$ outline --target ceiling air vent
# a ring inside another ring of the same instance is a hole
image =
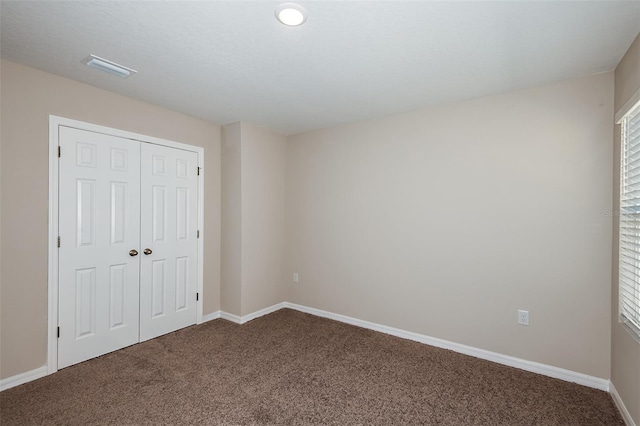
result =
[[[92,54],[86,58],[81,62],[88,66],[105,72],[114,75],[124,78],[128,77],[133,74],[137,73],[137,71],[108,60],[99,57]]]

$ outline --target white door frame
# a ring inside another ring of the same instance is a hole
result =
[[[198,181],[198,229],[200,233],[197,258],[198,268],[197,288],[200,296],[197,302],[197,311],[196,324],[202,323],[203,311],[203,260],[204,238],[204,148],[171,141],[135,133],[102,126],[61,117],[49,115],[49,202],[48,227],[49,231],[48,256],[48,317],[47,374],[55,373],[58,369],[58,340],[57,336],[58,318],[58,237],[59,233],[58,224],[58,189],[59,185],[58,154],[59,138],[58,127],[62,126],[129,139],[136,141],[148,143],[195,152],[198,154],[198,166],[200,170]]]

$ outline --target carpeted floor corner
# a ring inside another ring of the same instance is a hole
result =
[[[184,329],[62,370],[55,374],[0,393],[0,424],[6,425],[410,425],[625,425],[609,395],[605,392],[535,374],[291,310],[284,309],[240,326],[221,319]]]

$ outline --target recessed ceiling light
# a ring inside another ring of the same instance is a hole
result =
[[[133,74],[137,73],[137,71],[127,67],[123,66],[111,61],[107,60],[91,54],[81,62],[88,66],[108,73],[114,75],[125,78]]]
[[[300,6],[294,3],[284,3],[276,7],[275,14],[278,20],[283,24],[289,26],[298,26],[302,24],[306,21],[307,15],[305,10]]]

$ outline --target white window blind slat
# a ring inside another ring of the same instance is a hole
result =
[[[638,260],[638,256],[636,251],[631,252],[624,247],[621,247],[625,249],[621,251],[619,256],[620,258],[621,268],[624,267],[631,272],[638,273],[640,276],[640,270],[637,265],[640,261]]]
[[[620,274],[626,273],[629,274],[638,276],[639,275],[635,272],[637,268],[636,269],[633,265],[634,261],[630,262],[629,262],[627,257],[623,255],[620,259]]]
[[[624,242],[625,248],[624,246],[626,252],[629,252],[629,254],[624,254],[625,257],[631,257],[636,260],[640,260],[640,251],[635,248],[633,248],[633,244],[630,244],[626,242]]]
[[[623,233],[631,236],[635,235],[636,236],[640,236],[640,232],[637,227],[640,225],[640,222],[636,221],[626,221],[621,223],[620,229]],[[625,213],[624,208],[620,211],[623,215]]]
[[[632,187],[639,184],[640,182],[640,176],[635,176],[637,177],[627,179],[627,182],[624,182],[628,185]],[[640,158],[640,154],[638,154],[638,158]]]
[[[636,295],[636,293],[627,291],[625,287],[620,291],[624,292],[626,296],[629,296],[625,301],[626,304],[637,309],[640,305],[640,302],[634,299]]]
[[[620,280],[631,284],[638,279],[638,275],[633,273],[626,267],[621,269],[621,275]],[[633,289],[633,284],[630,289],[629,285],[621,287],[620,291],[631,295],[635,295],[635,291]],[[639,302],[633,299],[627,302],[635,304]]]
[[[623,160],[626,161],[627,161],[634,158],[640,151],[640,146],[636,146],[638,147],[633,147],[629,149],[628,154],[628,156]]]
[[[626,162],[625,161],[625,166],[629,168],[635,168],[639,166],[640,164],[640,153],[639,153],[632,158],[628,158]]]
[[[640,105],[632,109],[622,118],[621,167],[620,209],[619,234],[619,306],[620,320],[627,324],[629,329],[640,337]]]

